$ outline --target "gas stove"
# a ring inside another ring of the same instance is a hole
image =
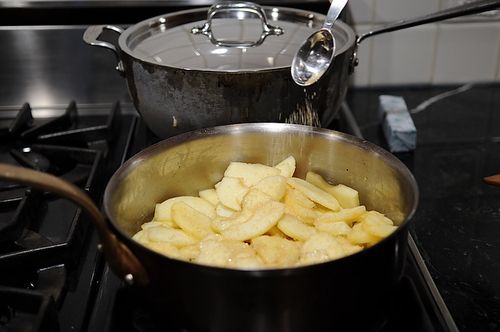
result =
[[[0,182],[0,270],[4,272],[0,277],[0,330],[15,331],[57,331],[82,330],[87,323],[88,306],[92,305],[103,264],[99,253],[95,248],[97,240],[90,222],[79,208],[66,200],[47,192],[43,192],[5,182]],[[0,161],[50,173],[71,182],[87,192],[98,202],[101,197],[106,179],[121,162],[127,148],[128,134],[135,124],[136,118],[121,114],[121,106],[117,103],[103,109],[81,109],[72,101],[65,109],[51,108],[32,110],[27,102],[17,110],[3,111],[2,116],[15,115],[0,119],[1,127]],[[36,117],[48,113],[53,116],[47,117]]]
[[[128,286],[111,272],[97,248],[98,240],[91,222],[74,205],[49,193],[40,192],[6,183],[0,183],[1,206],[0,231],[0,269],[7,272],[0,277],[0,326],[9,331],[158,331],[167,320],[172,331],[184,331],[183,327],[176,324],[175,317],[158,317],[148,310],[148,304],[137,294],[140,290]],[[101,199],[105,185],[113,171],[130,156],[159,140],[147,129],[138,116],[129,110],[124,112],[118,102],[104,109],[81,107],[72,101],[65,109],[31,109],[28,103],[16,110],[2,113],[16,115],[2,120],[4,125],[0,160],[48,172],[69,180],[89,192],[96,202]],[[457,331],[454,322],[432,281],[414,241],[410,239],[408,256],[404,276],[398,288],[394,306],[379,331]],[[351,111],[345,104],[342,111],[333,128],[360,136],[361,132]],[[35,115],[48,113],[54,115],[48,118],[39,118]]]

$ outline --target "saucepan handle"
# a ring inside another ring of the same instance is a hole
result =
[[[119,27],[111,25],[95,25],[93,26],[89,26],[85,31],[83,36],[83,40],[89,45],[94,46],[105,48],[110,50],[114,53],[117,60],[117,66],[114,68],[123,75],[124,73],[124,69],[123,64],[121,60],[120,55],[115,45],[105,41],[99,40],[99,38],[104,31],[104,30],[108,30],[113,31],[119,34],[123,33],[123,29]]]
[[[137,258],[125,244],[118,239],[114,233],[112,233],[108,226],[105,218],[89,196],[82,190],[76,186],[64,180],[49,174],[20,167],[0,163],[0,179],[21,184],[55,193],[70,200],[78,205],[90,216],[96,227],[100,238],[102,249],[110,266],[115,273],[122,278],[129,284],[133,283],[142,286],[148,284],[149,280],[147,272]]]
[[[371,31],[357,37],[356,44],[356,48],[365,39],[380,34],[404,29],[429,23],[441,21],[462,16],[480,13],[500,8],[500,0],[478,0],[480,1],[475,1],[443,10],[416,18],[394,22],[377,29]],[[358,64],[356,53],[353,58],[353,67]]]
[[[282,28],[268,24],[265,12],[262,7],[257,4],[250,2],[220,2],[211,6],[208,11],[206,23],[202,26],[196,26],[191,29],[192,34],[201,34],[207,36],[214,45],[225,47],[230,47],[243,48],[260,46],[269,35],[280,35],[284,33]],[[218,15],[222,17],[236,18],[241,19],[246,18],[248,13],[256,15],[261,21],[263,29],[259,39],[256,41],[239,41],[218,39],[213,35],[212,28],[212,21],[215,16]]]

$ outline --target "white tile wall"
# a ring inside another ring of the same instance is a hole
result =
[[[470,0],[440,0],[440,8],[443,9],[449,8],[454,6],[466,4],[465,3],[470,2]]]
[[[434,76],[432,82],[437,84],[476,81],[491,81],[496,80],[499,55],[500,35],[500,22],[489,22],[485,23],[463,23],[459,24],[443,23],[439,25],[436,54],[436,60]]]
[[[389,22],[416,17],[438,11],[439,10],[440,4],[440,0],[375,0],[375,20],[378,22]]]
[[[426,25],[373,37],[364,40],[359,49],[360,64],[353,75],[353,85],[360,86],[412,84],[441,84],[471,82],[500,81],[500,11],[478,16],[476,15],[432,25]],[[356,30],[360,34],[387,22],[418,16],[472,1],[470,0],[350,0],[349,6],[353,15]]]
[[[427,25],[421,27],[404,30],[373,37],[373,46],[371,76],[371,85],[396,84],[400,84],[408,82],[415,83],[428,83],[432,78],[436,32],[437,28],[435,25]]]
[[[349,4],[353,18],[356,23],[357,24],[370,23],[374,21],[374,6],[375,0],[349,0]]]

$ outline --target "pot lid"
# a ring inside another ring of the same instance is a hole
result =
[[[140,60],[158,65],[193,70],[235,72],[265,70],[290,67],[296,51],[309,35],[322,26],[324,19],[324,15],[296,9],[273,7],[261,7],[252,3],[236,3],[237,7],[228,7],[227,3],[220,3],[208,9],[201,9],[189,10],[156,17],[139,23],[129,28],[120,36],[119,43],[121,50]],[[348,49],[355,41],[354,31],[338,20],[333,31],[337,45],[337,55]]]

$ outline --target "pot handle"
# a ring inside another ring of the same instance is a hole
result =
[[[148,284],[149,280],[147,273],[142,265],[137,258],[124,243],[119,240],[110,230],[103,215],[88,195],[78,187],[66,181],[52,175],[38,171],[31,170],[26,168],[0,163],[0,179],[25,185],[59,194],[80,206],[91,218],[97,229],[101,243],[98,250],[103,250],[108,263],[114,272],[119,276],[124,279],[127,284],[136,284],[142,286]]]
[[[366,33],[357,37],[356,44],[356,49],[353,57],[352,68],[354,68],[359,62],[356,54],[358,45],[365,39],[380,34],[404,29],[425,24],[463,16],[480,13],[500,8],[500,0],[479,0],[450,8],[426,15],[411,19],[394,22],[375,30]]]
[[[220,2],[211,6],[208,11],[207,18],[207,22],[202,26],[196,26],[191,29],[191,33],[196,34],[201,34],[207,36],[214,45],[224,47],[233,47],[240,48],[255,47],[261,45],[269,35],[274,35],[278,36],[283,34],[284,30],[280,27],[275,26],[268,24],[265,12],[262,7],[257,4],[250,2]],[[252,13],[258,16],[261,21],[263,30],[258,40],[253,42],[251,41],[240,41],[216,39],[212,31],[212,20],[216,14],[220,14],[221,12],[223,17],[228,17],[241,19],[241,17],[245,18],[248,13]]]
[[[116,58],[117,62],[117,66],[114,68],[122,75],[124,75],[124,70],[123,63],[121,60],[120,55],[115,45],[111,44],[111,43],[99,40],[97,39],[100,37],[104,30],[110,30],[115,32],[119,34],[123,33],[123,29],[119,27],[111,25],[96,25],[90,26],[85,30],[83,37],[84,42],[92,46],[96,46],[105,48],[111,50],[114,54]]]

